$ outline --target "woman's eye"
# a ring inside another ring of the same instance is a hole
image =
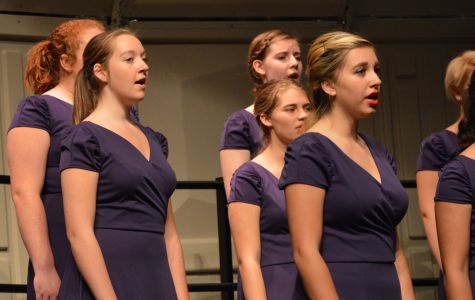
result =
[[[133,57],[129,57],[124,60],[127,62],[133,62],[134,61]]]
[[[362,68],[358,68],[360,69],[356,69],[355,72],[356,74],[360,75],[364,75],[366,71],[366,69]]]
[[[294,56],[297,61],[301,61],[301,57],[299,53],[298,55],[294,55]]]

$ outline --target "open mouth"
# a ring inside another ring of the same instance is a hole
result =
[[[299,74],[297,73],[293,73],[289,75],[288,78],[292,80],[298,80],[299,78]]]
[[[145,85],[146,81],[146,80],[147,79],[143,78],[134,82],[136,83],[134,84]]]
[[[379,94],[377,93],[373,93],[369,95],[366,99],[368,99],[368,101],[370,105],[370,106],[374,107],[378,105],[379,103],[379,99],[378,101]]]

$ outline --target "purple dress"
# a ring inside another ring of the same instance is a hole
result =
[[[57,273],[62,279],[65,262],[69,251],[69,243],[66,235],[60,179],[59,169],[60,157],[60,147],[62,139],[69,133],[72,127],[72,105],[64,101],[48,95],[41,95],[37,96],[31,96],[20,102],[10,125],[9,130],[18,127],[27,127],[40,129],[46,131],[50,137],[50,146],[48,150],[44,181],[41,194],[46,216],[49,238]],[[36,299],[33,283],[34,275],[34,270],[30,260],[28,268],[28,282],[27,295],[28,299]]]
[[[242,109],[233,113],[226,121],[224,127],[221,137],[220,146],[220,150],[231,149],[240,149],[249,150],[252,158],[256,156],[262,146],[261,142],[262,138],[261,131],[254,115],[246,110]]]
[[[69,133],[73,127],[72,118],[72,105],[55,97],[48,95],[35,95],[22,100],[19,104],[8,130],[18,127],[25,127],[41,129],[46,131],[50,137],[50,146],[48,150],[44,181],[41,193],[41,197],[44,206],[47,222],[49,239],[54,259],[56,271],[62,279],[64,267],[70,248],[66,234],[59,169],[61,149],[61,142]],[[34,270],[30,260],[28,267],[27,294],[27,299],[36,299],[33,282],[34,276]],[[131,119],[138,123],[138,114],[135,108],[131,109]]]
[[[94,232],[99,243],[114,290],[119,299],[176,299],[176,293],[168,262],[164,234],[167,215],[168,200],[172,194],[176,185],[175,173],[167,162],[168,148],[166,138],[148,128],[138,125],[147,137],[150,148],[150,157],[149,161],[131,144],[119,135],[95,123],[84,121],[75,127],[67,139],[63,142],[60,167],[62,171],[68,168],[79,168],[99,173],[96,201],[96,212],[94,226]],[[60,291],[60,299],[94,299],[71,254],[68,258]]]
[[[396,174],[394,161],[391,155],[371,138],[365,135],[361,135],[370,150],[379,171],[381,183],[346,155],[340,148],[324,135],[312,132],[304,134],[289,145],[285,158],[286,162],[280,182],[280,188],[296,183],[311,185],[325,190],[323,213],[323,225],[320,252],[328,267],[340,299],[362,300],[371,299],[401,299],[399,278],[394,264],[397,238],[396,227],[405,215],[408,205],[408,197]]]
[[[460,152],[456,134],[446,129],[439,131],[432,134],[422,141],[420,149],[420,153],[417,161],[416,172],[421,171],[440,171],[444,165],[445,165]],[[438,299],[442,300],[446,299],[443,280],[443,274],[441,271],[439,275],[438,294]]]
[[[443,166],[459,153],[459,146],[456,134],[446,129],[439,131],[432,134],[422,141],[420,149],[420,153],[417,162],[416,171],[432,170],[433,171],[440,171]]]
[[[443,168],[439,180],[435,198],[435,201],[444,202],[448,202],[460,205],[471,205],[471,210],[470,235],[469,256],[469,276],[474,300],[475,298],[475,216],[475,211],[474,207],[475,199],[475,195],[473,191],[475,187],[475,160],[462,155],[456,157]]]
[[[284,192],[278,188],[278,180],[275,176],[262,166],[252,161],[248,161],[238,168],[232,178],[230,196],[228,202],[242,202],[259,206],[260,208],[260,233],[261,253],[260,264],[266,290],[267,299],[297,300],[304,299],[308,299],[297,271],[292,254],[291,242],[289,232]],[[238,280],[238,299],[245,299],[241,284],[240,277]]]

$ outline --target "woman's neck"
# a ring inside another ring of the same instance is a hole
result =
[[[105,87],[98,98],[98,103],[96,108],[93,113],[102,120],[109,122],[121,122],[130,120],[130,109],[132,108],[124,104],[113,94]]]
[[[273,160],[278,161],[283,160],[288,144],[283,142],[276,137],[273,137],[263,152],[263,153],[266,152],[266,154],[269,158],[273,158]]]
[[[448,130],[456,134],[458,134],[458,132],[459,124],[464,117],[463,107],[461,106],[460,105],[459,115],[456,121],[452,124],[446,128]]]
[[[44,94],[49,95],[64,101],[71,104],[74,104],[74,81],[72,81],[68,79],[62,79],[55,87],[50,90],[45,92]]]
[[[288,144],[283,142],[274,135],[272,135],[269,143],[266,147],[254,160],[257,164],[258,163],[263,166],[276,176],[279,179],[284,165],[284,158],[285,154]]]
[[[332,110],[324,115],[311,127],[310,131],[314,131],[321,132],[331,135],[342,138],[358,140],[358,126],[359,120],[350,115],[337,107],[333,107]]]

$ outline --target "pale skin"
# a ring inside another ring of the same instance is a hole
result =
[[[472,205],[438,201],[435,205],[435,212],[441,259],[444,272],[444,276],[445,292],[449,300],[469,300],[473,299],[473,293],[470,282],[469,273],[470,228],[471,224]],[[460,154],[475,160],[475,146],[472,144]]]
[[[254,60],[252,66],[256,72],[262,78],[263,82],[279,79],[290,78],[294,80],[299,81],[302,72],[302,68],[300,48],[297,41],[292,39],[287,39],[275,42],[270,45],[263,60]],[[251,159],[251,152],[247,149],[224,149],[220,151],[220,159],[221,171],[223,178],[226,195],[229,198],[230,187],[230,183],[232,176],[237,168]],[[246,110],[253,114],[253,107],[251,104]]]
[[[12,199],[15,205],[16,213],[21,236],[31,260],[35,274],[33,284],[35,289],[36,299],[56,299],[61,282],[56,270],[48,234],[47,221],[44,207],[40,195],[43,186],[46,167],[47,156],[50,145],[50,136],[45,130],[26,127],[17,127],[9,131],[7,137],[7,153],[10,170]],[[53,88],[45,93],[71,104],[73,103],[74,82],[78,71],[82,66],[82,60],[77,58],[75,62],[70,61],[64,53],[60,59],[60,63],[62,71],[59,83]],[[81,57],[85,46],[90,39],[103,30],[96,28],[89,28],[79,34],[79,46],[75,53],[76,58]]]
[[[99,96],[98,107],[84,120],[97,124],[114,132],[122,137],[132,145],[143,155],[145,159],[150,160],[150,146],[145,135],[129,118],[130,107],[145,97],[145,83],[137,84],[137,80],[147,78],[148,72],[145,52],[142,45],[138,39],[131,35],[121,35],[116,38],[111,56],[107,67],[99,64],[94,65],[94,75],[105,84]],[[97,299],[117,299],[106,266],[103,255],[94,232],[94,223],[96,203],[96,193],[99,174],[91,171],[72,168],[63,171],[61,175],[63,192],[67,233],[70,241],[74,257],[83,276]],[[178,299],[189,300],[184,265],[183,254],[173,215],[172,205],[168,204],[167,217],[165,228],[165,242],[168,256],[168,260]]]
[[[351,159],[379,182],[381,182],[380,173],[368,147],[364,141],[357,133],[359,121],[375,112],[375,108],[368,96],[379,93],[381,81],[378,75],[379,64],[373,49],[369,47],[350,49],[338,70],[335,79],[322,82],[323,91],[332,97],[332,107],[308,131],[323,134],[334,143]],[[323,220],[323,209],[326,191],[321,188],[303,184],[292,184],[285,187],[285,192],[294,257],[309,297],[314,300],[326,299],[339,299],[328,268],[319,251],[322,236]],[[407,300],[415,299],[407,261],[398,240],[396,245],[395,258],[395,266],[400,282],[402,299]]]
[[[267,299],[265,287],[260,264],[261,251],[260,234],[260,207],[256,205],[240,202],[232,202],[229,206],[228,211],[229,219],[237,256],[244,294],[246,298],[250,300]],[[270,128],[270,137],[268,145],[253,161],[264,167],[275,176],[279,179],[284,163],[284,155],[288,143],[301,134],[304,123],[309,113],[310,108],[310,104],[307,97],[303,91],[292,88],[289,93],[281,96],[275,109],[269,117],[263,114],[260,117],[262,123],[266,126]]]

